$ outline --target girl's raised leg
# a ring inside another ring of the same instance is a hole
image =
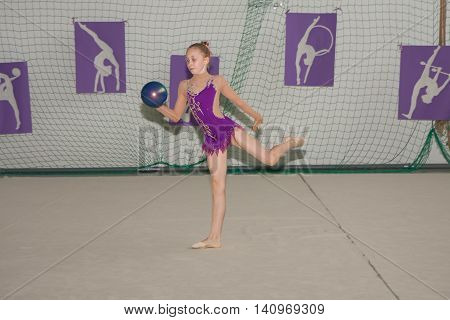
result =
[[[303,137],[288,137],[284,138],[282,143],[273,147],[274,148],[268,149],[264,148],[259,141],[245,131],[238,127],[236,127],[234,132],[234,136],[232,139],[232,144],[244,150],[263,163],[272,166],[274,166],[287,151],[292,148],[302,146],[305,141]]]

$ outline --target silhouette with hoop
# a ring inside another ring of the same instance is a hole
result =
[[[326,27],[322,25],[316,25],[320,18],[318,15],[307,29],[305,33],[299,42],[297,47],[296,60],[295,62],[296,66],[296,77],[297,85],[301,84],[300,74],[301,72],[301,67],[300,63],[304,55],[306,55],[303,62],[307,67],[306,73],[304,79],[304,83],[306,83],[311,67],[314,61],[315,57],[324,55],[331,51],[332,46],[333,48],[334,38],[332,32]],[[310,33],[314,28],[322,28],[326,30],[330,35],[331,42],[329,48],[316,51],[314,47],[308,44],[307,43]]]

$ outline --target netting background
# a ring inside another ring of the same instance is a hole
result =
[[[0,2],[0,25],[1,29],[0,54],[2,62],[23,60],[28,62],[33,128],[33,134],[0,136],[0,168],[93,168],[116,167],[151,168],[162,166],[206,166],[201,149],[202,135],[197,127],[170,126],[159,113],[143,106],[138,96],[142,85],[153,79],[169,85],[169,57],[173,54],[184,54],[190,43],[209,40],[213,54],[220,57],[220,71],[244,100],[264,116],[265,127],[255,136],[269,149],[289,134],[301,133],[308,126],[308,140],[304,156],[290,161],[292,165],[322,165],[339,166],[394,164],[409,166],[427,158],[426,142],[431,128],[431,121],[397,121],[397,104],[401,45],[437,45],[439,35],[439,1],[361,0],[334,1],[324,0],[291,1],[237,0],[207,2],[198,0],[156,1],[132,0],[125,4],[120,0],[84,1],[66,1],[16,0]],[[336,53],[334,86],[324,88],[284,87],[285,14],[287,10],[308,13],[337,13]],[[74,21],[120,21],[126,20],[126,40],[127,94],[75,94]],[[251,131],[252,120],[222,98],[223,112]],[[233,147],[229,149],[229,166],[251,166],[255,161]]]

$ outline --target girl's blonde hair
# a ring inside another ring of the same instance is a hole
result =
[[[187,48],[186,52],[186,54],[188,50],[192,48],[196,48],[200,50],[204,56],[205,57],[211,58],[211,51],[209,48],[209,42],[207,41],[200,41],[202,42],[195,43],[191,45]],[[209,68],[210,64],[210,62],[209,62],[207,67]]]

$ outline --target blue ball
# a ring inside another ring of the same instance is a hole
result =
[[[145,84],[141,91],[141,98],[146,105],[153,108],[157,108],[161,106],[166,100],[168,95],[167,90],[165,86],[159,82],[155,81],[148,82],[150,83]]]

